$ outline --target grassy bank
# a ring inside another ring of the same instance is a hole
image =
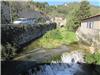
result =
[[[53,30],[47,33],[41,38],[40,42],[42,46],[42,47],[47,48],[56,48],[56,47],[61,45],[62,44],[69,44],[73,42],[77,41],[76,37],[74,32],[67,31],[65,28],[58,28],[60,29]]]
[[[28,46],[24,49],[31,50],[32,50],[32,49],[40,47],[45,48],[55,48],[61,45],[62,44],[67,44],[68,45],[72,43],[77,41],[76,37],[74,32],[68,31],[67,29],[63,28],[57,28],[57,29],[49,31],[44,35],[42,35],[44,36],[39,39],[33,42]]]

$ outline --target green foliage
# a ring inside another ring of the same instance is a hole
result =
[[[11,45],[12,44],[7,43],[4,47],[2,44],[2,51],[1,49],[2,58],[7,59],[7,60],[13,58],[16,54],[16,50],[18,50]]]
[[[32,1],[31,4],[32,6],[33,4],[33,8],[35,6],[37,8],[41,11],[45,11],[46,9],[49,5],[47,2],[41,2],[43,3],[37,2]]]
[[[59,40],[63,38],[62,35],[61,35],[59,30],[57,29],[55,30],[53,30],[47,33],[45,33],[47,34],[43,36],[43,38],[54,39],[58,39]]]
[[[75,33],[70,31],[66,30],[66,28],[60,28],[53,30],[49,31],[41,38],[34,42],[29,46],[24,49],[27,50],[31,50],[37,47],[50,48],[55,48],[61,45],[62,44],[70,44],[77,41],[77,39]]]
[[[85,61],[88,63],[100,64],[100,53],[97,52],[93,54],[87,53],[85,57]]]
[[[80,26],[81,22],[84,18],[86,18],[90,16],[90,10],[89,3],[86,1],[82,1],[80,4],[79,10],[78,8],[77,8],[73,10],[71,14],[69,14],[69,18],[70,17],[68,21],[68,27],[67,25],[68,30],[76,31],[79,26]]]
[[[44,38],[40,39],[41,44],[43,44],[43,47],[53,48],[54,46],[54,48],[61,45],[62,44],[69,44],[73,42],[77,41],[76,38],[75,33],[73,32],[68,31],[64,28],[58,28],[58,29],[51,31],[47,32],[43,37]]]
[[[80,3],[80,7],[78,11],[77,16],[79,19],[80,20],[82,21],[84,19],[90,16],[91,16],[90,9],[90,5],[88,1],[83,1]]]
[[[70,18],[67,25],[68,30],[75,31],[76,31],[79,26],[80,26],[80,22],[78,18],[74,15],[72,15],[74,16]]]

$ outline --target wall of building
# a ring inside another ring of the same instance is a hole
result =
[[[82,30],[81,28],[82,27],[78,28],[78,30],[76,32],[77,37],[79,40],[80,41],[89,45],[90,46],[92,46],[97,49],[100,49],[100,30],[90,30],[92,29],[88,30],[84,30],[86,29]]]
[[[53,22],[56,22],[57,23],[57,27],[67,26],[66,25],[66,19],[63,17],[55,17],[51,18],[52,23]]]
[[[93,46],[98,49],[100,49],[100,16],[92,18],[91,18],[83,21],[81,24],[81,26],[77,29],[76,34],[79,40],[83,42],[87,43],[91,46]],[[91,28],[87,26],[88,21],[89,22],[93,22],[93,26]]]
[[[100,16],[92,18],[91,18],[83,21],[81,24],[80,28],[79,28],[83,34],[88,35],[92,35],[89,37],[95,36],[99,34],[100,26]],[[90,21],[91,23],[91,28],[89,25]]]
[[[92,26],[91,30],[92,29],[100,29],[100,16],[99,16],[97,17],[96,17],[85,20],[81,23],[81,27],[85,29],[89,29],[87,26],[88,23],[91,22]]]

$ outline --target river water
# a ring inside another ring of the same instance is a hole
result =
[[[18,60],[22,60],[27,61],[25,60],[30,61],[36,61],[42,63],[42,61],[44,62],[46,60],[50,60],[49,63],[45,63],[41,65],[37,65],[37,67],[32,67],[32,68],[27,70],[27,72],[23,73],[20,74],[23,75],[89,75],[90,73],[90,71],[86,69],[84,69],[84,66],[88,67],[87,66],[87,65],[84,61],[84,52],[83,52],[80,50],[75,50],[73,51],[69,46],[62,45],[61,47],[53,49],[48,51],[48,50],[42,48],[34,50],[36,52],[32,52],[32,53],[27,55],[27,54],[20,58],[18,58]],[[57,60],[53,59],[52,60],[50,59],[53,55],[53,57],[56,56],[59,55],[61,56],[59,56],[60,58],[59,60],[57,56]],[[75,49],[75,47],[78,47],[78,45],[74,44],[77,46],[74,46],[74,48]]]
[[[61,55],[61,59],[57,61],[53,60],[48,64],[44,63],[46,64],[40,65],[38,67],[34,67],[30,69],[27,71],[27,75],[88,75],[88,72],[87,74],[86,70],[83,69],[83,63],[85,63],[83,58],[84,56],[83,52],[79,51],[73,51],[69,53],[64,53]],[[24,75],[23,73],[22,75]]]

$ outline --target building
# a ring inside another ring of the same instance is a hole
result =
[[[51,21],[57,23],[57,27],[62,27],[66,26],[66,18],[61,16],[55,16],[57,17],[53,17],[52,16]]]
[[[81,23],[81,25],[76,32],[76,34],[79,40],[81,39],[81,41],[83,41],[93,46],[93,44],[97,45],[100,49],[100,15],[94,15],[96,16],[92,16],[83,20]]]
[[[93,16],[85,19],[81,22],[81,29],[85,31],[83,32],[87,32],[86,33],[90,31],[99,30],[100,30],[100,15],[95,15],[97,16]]]

